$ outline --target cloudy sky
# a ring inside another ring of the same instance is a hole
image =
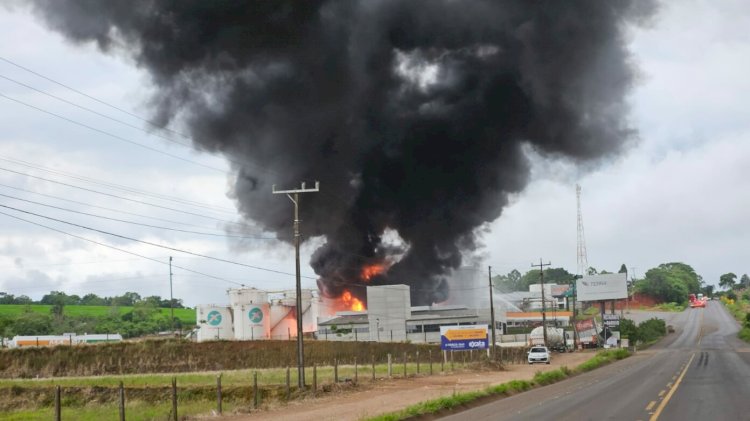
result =
[[[72,45],[22,9],[10,11],[0,8],[0,167],[0,217],[0,291],[37,298],[51,290],[109,295],[135,290],[143,295],[169,295],[169,256],[173,256],[174,293],[189,305],[226,302],[225,289],[242,284],[273,290],[294,288],[294,249],[239,218],[229,193],[228,166],[221,158],[193,151],[181,133],[149,130],[149,79],[125,57],[100,54],[93,45]],[[532,152],[534,180],[486,231],[479,255],[495,272],[524,271],[541,258],[576,272],[576,182],[583,186],[582,203],[589,265],[615,272],[623,262],[638,275],[663,262],[680,261],[690,264],[711,284],[724,272],[747,273],[750,195],[742,172],[750,172],[750,132],[747,101],[750,96],[750,13],[744,1],[731,1],[685,1],[665,3],[650,26],[631,31],[631,49],[641,75],[630,96],[632,125],[639,130],[639,142],[625,153],[595,167],[579,168],[567,162],[550,161]],[[303,286],[315,286],[314,272],[306,263],[316,244],[303,246]],[[86,229],[82,226],[176,249],[170,250]],[[205,259],[180,250],[211,256],[236,263]]]

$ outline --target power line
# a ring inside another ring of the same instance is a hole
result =
[[[112,189],[125,191],[129,193],[134,193],[149,197],[180,203],[213,210],[226,213],[236,214],[236,209],[232,209],[208,204],[173,196],[166,195],[147,191],[119,184],[107,182],[102,180],[98,180],[93,178],[53,169],[15,158],[0,156],[0,160],[23,166],[56,175],[60,175],[74,179],[100,185]]]
[[[159,260],[145,256],[97,241],[61,230],[42,224],[0,211],[0,214],[38,226],[60,233],[82,240],[89,242],[135,256],[154,262],[165,265],[169,264]],[[176,265],[172,266],[191,273],[234,284],[236,285],[245,286],[244,284],[194,270]]]
[[[159,218],[136,213],[100,206],[64,198],[58,196],[40,193],[25,189],[0,183],[0,187],[3,187],[36,195],[53,199],[90,207],[109,211],[144,218],[184,226],[208,229],[212,229],[214,228],[192,224]]]
[[[113,194],[71,184],[22,172],[0,167],[0,171],[4,171],[28,177],[69,187],[93,193],[136,203],[150,206],[166,210],[182,213],[207,219],[210,219],[229,224],[231,224],[243,227],[248,227],[247,225],[235,222],[209,216],[202,214],[187,211],[156,204]]]
[[[226,174],[225,170],[185,158],[179,156],[129,139],[123,137],[72,119],[25,102],[0,93],[0,97],[7,99],[35,110],[79,126],[104,135],[124,142],[129,143],[148,150],[188,163],[208,169]]]
[[[189,137],[177,131],[165,127],[119,107],[99,99],[74,88],[68,85],[53,79],[21,65],[7,58],[0,56],[0,60],[5,62],[39,77],[76,93],[104,105],[140,120],[155,128],[168,131],[183,137],[187,138]]]
[[[277,240],[277,238],[256,236],[245,236],[226,234],[209,233],[165,227],[118,219],[65,208],[11,196],[0,193],[0,197],[4,197],[50,208],[78,214],[84,215],[107,220],[141,226],[185,233],[210,236],[224,237],[231,238],[250,239]]]
[[[296,274],[261,267],[233,261],[226,259],[206,255],[186,250],[159,244],[130,237],[74,223],[24,210],[5,205],[0,204],[0,207],[31,215],[76,227],[123,239],[170,250],[195,256],[226,263],[263,271],[286,275],[290,275],[294,276]],[[317,279],[310,277],[305,277],[309,279]]]
[[[123,125],[143,132],[151,136],[155,136],[170,142],[186,147],[191,147],[191,145],[183,143],[157,133],[151,132],[141,127],[110,116],[99,112],[93,109],[81,105],[74,102],[47,92],[11,78],[0,74],[0,78],[24,87],[75,107]],[[161,130],[166,128],[160,127]]]

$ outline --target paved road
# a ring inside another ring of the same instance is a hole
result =
[[[710,301],[705,309],[689,309],[671,318],[670,322],[677,330],[657,345],[630,358],[562,382],[496,401],[444,418],[457,421],[502,420],[676,420],[750,420],[750,347],[735,337],[739,326],[719,303]]]

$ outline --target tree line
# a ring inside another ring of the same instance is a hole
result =
[[[144,297],[135,292],[127,292],[119,296],[105,297],[101,297],[92,293],[87,294],[82,297],[74,294],[69,295],[61,291],[53,291],[43,296],[39,301],[35,301],[25,295],[16,296],[5,292],[0,292],[0,304],[18,304],[22,305],[33,304],[65,306],[70,305],[97,306],[115,306],[130,307],[144,303],[159,308],[184,308],[183,299],[165,299],[157,295]]]
[[[708,284],[702,278],[690,265],[680,262],[669,262],[650,269],[645,274],[642,278],[635,279],[631,276],[628,280],[628,289],[630,293],[641,293],[652,297],[662,302],[686,303],[690,294],[702,293],[710,297],[714,292],[714,285]],[[493,284],[499,292],[528,291],[531,284],[538,284],[540,280],[540,273],[539,269],[530,270],[524,274],[515,269],[505,275],[500,275],[493,277]],[[544,276],[545,282],[560,284],[573,284],[578,277],[563,268],[544,269]],[[750,277],[743,275],[737,284],[737,275],[730,273],[721,276],[719,283],[720,287],[729,288],[750,287]],[[586,274],[591,275],[612,273],[605,270],[598,271],[594,268],[589,268]],[[627,266],[623,263],[617,273],[627,273]]]

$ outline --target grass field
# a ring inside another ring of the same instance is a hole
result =
[[[173,376],[177,378],[178,392],[178,412],[180,416],[208,415],[216,406],[215,389],[218,374],[222,376],[222,387],[225,393],[223,409],[228,412],[238,409],[246,413],[251,409],[253,373],[257,374],[262,406],[284,402],[283,393],[287,369],[261,369],[257,370],[230,370],[226,371],[172,374],[153,374],[114,376],[101,376],[28,380],[17,379],[0,381],[0,420],[46,420],[52,418],[52,391],[54,386],[62,386],[63,414],[78,420],[117,419],[117,386],[122,380],[127,398],[126,412],[129,419],[166,419],[170,411],[168,387]],[[358,378],[359,383],[373,383],[372,364],[357,367],[358,377],[355,377],[355,368],[352,364],[338,366],[339,381]],[[333,366],[317,367],[316,375],[319,394],[330,390],[335,380]],[[479,366],[468,364],[442,365],[433,363],[433,375],[439,375],[443,370],[452,372],[475,369]],[[387,364],[375,364],[375,382],[379,382],[389,374]],[[293,367],[290,371],[290,384],[294,399],[299,399],[296,389],[296,371]],[[404,364],[393,364],[392,377],[404,377]],[[409,362],[406,373],[409,377],[417,374],[417,365]],[[313,368],[307,367],[306,372],[306,383],[310,386],[313,381]],[[420,364],[420,375],[430,375],[429,364]]]
[[[84,316],[101,317],[109,315],[114,307],[106,306],[92,306],[70,305],[64,307],[64,314],[70,316]],[[16,316],[23,313],[29,309],[35,313],[50,314],[51,305],[41,305],[37,304],[29,305],[4,304],[0,306],[0,316]],[[174,309],[175,317],[179,318],[185,325],[194,325],[196,322],[196,313],[194,309]],[[119,314],[125,314],[131,311],[134,307],[118,307]],[[160,311],[165,314],[169,314],[170,309],[161,308]]]

